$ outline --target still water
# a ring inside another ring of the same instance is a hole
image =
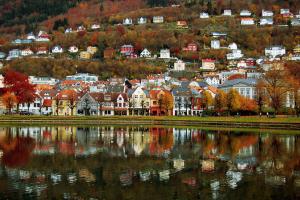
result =
[[[267,131],[263,132],[214,130],[187,128],[129,126],[119,127],[110,126],[88,127],[62,126],[57,127],[0,127],[0,199],[138,199],[164,200],[173,199],[300,199],[300,135],[294,135],[283,131],[278,134],[272,134]]]

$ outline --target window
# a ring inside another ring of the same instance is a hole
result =
[[[243,88],[240,89],[240,94],[243,95],[244,95],[245,91],[245,89]]]
[[[153,105],[157,105],[157,101],[153,101]]]

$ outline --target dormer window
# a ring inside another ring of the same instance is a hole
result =
[[[111,100],[111,96],[109,95],[105,95],[104,98],[105,101],[110,101]]]

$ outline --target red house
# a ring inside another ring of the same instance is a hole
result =
[[[183,52],[184,51],[196,52],[197,50],[197,44],[195,43],[190,43],[186,46],[188,47],[183,48]]]
[[[134,52],[134,47],[131,45],[123,45],[121,48],[120,52],[123,54],[130,54]]]

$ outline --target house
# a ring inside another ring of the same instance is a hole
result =
[[[50,41],[50,37],[47,33],[40,31],[38,35],[38,36],[35,41],[38,42],[49,42]]]
[[[34,54],[34,52],[29,48],[25,48],[27,49],[21,50],[21,56],[29,56]]]
[[[168,49],[161,49],[160,52],[160,58],[165,59],[170,59],[170,50]]]
[[[177,60],[174,64],[174,71],[184,71],[185,69],[185,62],[184,62],[181,60]]]
[[[78,26],[76,32],[83,32],[87,29],[82,25],[80,26]]]
[[[173,101],[173,97],[171,92],[166,90],[158,89],[154,89],[149,91],[150,101],[150,115],[155,116],[164,116],[164,115],[168,116],[172,115],[173,111],[173,105],[174,105]]]
[[[157,23],[156,24],[160,23],[164,23],[164,17],[162,16],[154,16],[153,19],[153,23]]]
[[[218,40],[212,40],[211,43],[211,48],[214,49],[220,49],[220,41]]]
[[[252,15],[250,11],[248,10],[241,10],[240,12],[240,16],[245,17],[250,17]]]
[[[129,100],[128,105],[129,111],[129,115],[149,115],[150,105],[150,99],[149,92],[148,90],[144,90],[142,87],[138,87],[135,89],[130,89],[128,92],[128,96]]]
[[[51,51],[53,52],[51,53],[58,54],[63,53],[63,48],[61,46],[57,45],[53,47]]]
[[[6,56],[7,55],[3,52],[0,52],[0,60],[4,59]]]
[[[209,18],[209,14],[205,12],[201,12],[200,14],[200,18],[203,19],[205,19]]]
[[[202,59],[202,64],[201,69],[204,70],[215,70],[215,60],[213,59]]]
[[[52,115],[65,116],[71,116],[76,115],[77,110],[76,109],[76,105],[79,100],[81,97],[79,93],[78,94],[75,90],[69,89],[65,89],[67,90],[63,90],[59,91],[53,99],[52,102]]]
[[[291,25],[294,26],[300,26],[300,19],[298,18],[293,18],[295,19],[291,19]]]
[[[146,48],[140,53],[140,57],[143,58],[150,58],[151,56],[151,52],[147,49]]]
[[[282,56],[286,54],[286,50],[285,47],[284,47],[280,45],[274,45],[276,46],[272,46],[265,48],[265,56],[273,58],[280,56]]]
[[[28,40],[36,40],[36,37],[35,36],[32,32],[28,34],[27,37]]]
[[[238,91],[240,95],[250,99],[255,99],[256,97],[256,86],[257,80],[255,79],[235,79],[233,80],[229,80],[225,81],[222,85],[219,86],[219,89],[224,90],[222,91],[227,92],[231,89],[234,89]]]
[[[78,47],[74,46],[70,46],[72,47],[69,47],[68,51],[71,53],[77,53],[79,51]]]
[[[17,44],[22,44],[22,40],[20,39],[14,39],[16,40],[12,41],[12,44],[19,45]]]
[[[229,60],[237,60],[243,57],[245,55],[243,55],[241,50],[237,49],[233,49],[231,53],[228,53],[226,56],[228,61]]]
[[[255,24],[254,19],[254,18],[249,17],[247,18],[241,18],[241,25],[254,25]]]
[[[83,60],[88,60],[92,58],[92,54],[86,51],[81,51],[79,55],[79,58]]]
[[[109,59],[114,58],[116,52],[115,49],[111,48],[107,48],[105,49],[103,55],[104,53],[104,59]]]
[[[197,44],[195,43],[190,43],[186,46],[188,47],[183,48],[183,52],[184,51],[196,52],[197,50]]]
[[[91,27],[92,30],[96,30],[100,29],[100,25],[98,24],[93,24]]]
[[[73,29],[72,28],[68,28],[65,30],[65,34],[72,33],[73,33]]]
[[[103,100],[103,93],[86,93],[81,97],[77,103],[76,110],[77,108],[77,112],[75,112],[79,115],[100,115],[100,105]]]
[[[238,48],[236,43],[231,43],[230,45],[229,43],[228,49],[233,50],[237,50]]]
[[[131,45],[123,45],[121,48],[120,52],[122,53],[120,54],[129,54],[134,52],[134,47]]]
[[[273,17],[274,13],[271,11],[266,10],[262,10],[262,17]]]
[[[4,65],[1,61],[0,64],[0,69],[2,69]]]
[[[38,85],[52,85],[52,86],[56,85],[59,81],[59,80],[54,78],[48,77],[43,77],[29,76],[29,81],[31,84]]]
[[[227,33],[219,32],[213,32],[212,31],[211,36],[215,38],[219,38],[222,37],[223,38],[227,36]]]
[[[28,111],[33,114],[35,115],[39,115],[43,113],[41,113],[42,105],[42,98],[37,95],[36,96],[35,100],[31,103],[21,103],[19,106],[19,110],[22,111]]]
[[[66,76],[66,80],[70,80],[81,81],[88,83],[93,83],[98,81],[98,76],[94,75],[95,74],[83,73],[78,73],[74,75]]]
[[[283,8],[281,9],[280,10],[280,14],[282,15],[286,14],[290,14],[290,10],[288,9]]]
[[[123,25],[132,25],[133,23],[132,19],[130,18],[126,18],[124,19],[123,20]]]
[[[98,50],[98,48],[93,46],[88,46],[87,48],[87,52],[88,52],[92,55],[94,55]]]
[[[137,23],[141,25],[142,24],[146,24],[147,22],[147,18],[145,17],[140,17],[139,19],[138,17]]]
[[[186,21],[177,21],[177,27],[180,28],[188,28],[188,25]]]
[[[9,60],[13,59],[18,58],[21,56],[21,51],[18,49],[13,49],[9,51],[8,56],[6,59]]]
[[[204,78],[204,81],[209,85],[216,87],[220,84],[220,81],[219,76],[215,75],[216,76],[208,76]]]
[[[274,21],[273,23],[273,18],[268,17],[270,18],[264,17],[266,18],[260,18],[260,20],[259,24],[262,25],[273,25]]]
[[[48,51],[47,47],[38,47],[37,50],[36,54],[39,55],[43,55],[48,53]]]
[[[232,16],[232,11],[229,9],[225,9],[223,12],[223,16]]]

